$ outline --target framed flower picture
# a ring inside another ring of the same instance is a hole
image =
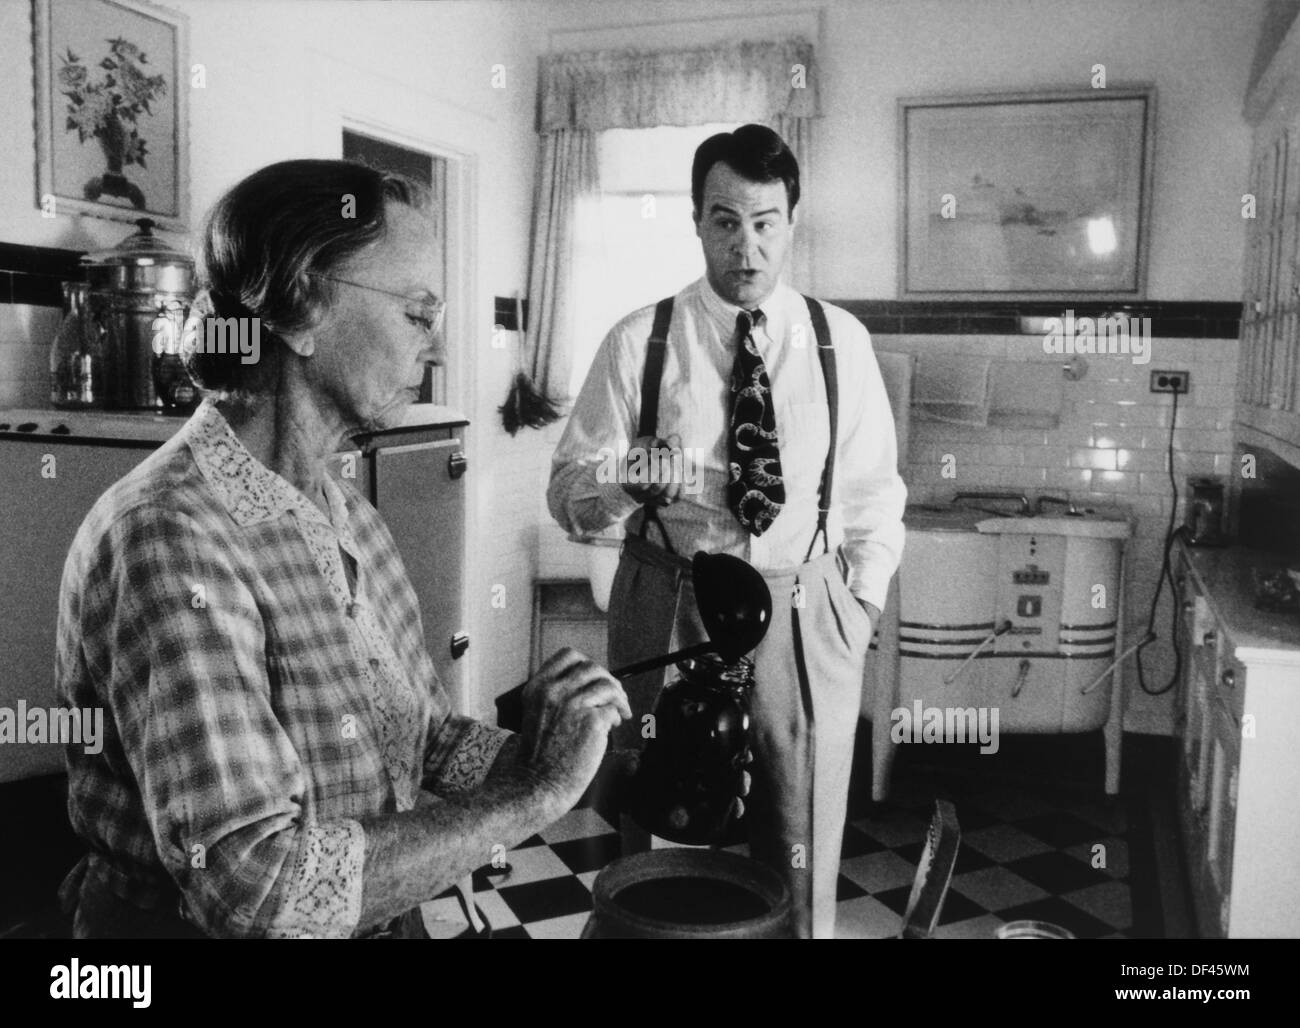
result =
[[[33,0],[37,153],[37,206],[52,216],[71,212],[129,222],[147,216],[162,228],[185,233],[188,220],[188,21],[183,15],[139,0]]]
[[[905,99],[899,101],[900,221],[899,294],[904,299],[1143,299],[1148,254],[1155,116],[1155,87],[1137,86],[1078,91]]]

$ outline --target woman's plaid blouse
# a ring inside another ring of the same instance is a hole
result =
[[[480,784],[509,734],[454,714],[425,647],[417,601],[392,537],[372,506],[349,483],[325,480],[329,519],[299,491],[252,457],[211,402],[206,400],[179,433],[101,497],[84,521],[67,556],[60,595],[56,673],[61,698],[68,706],[105,708],[104,750],[91,756],[75,745],[68,748],[71,823],[91,849],[84,888],[106,888],[142,907],[173,903],[206,933],[221,936],[350,936],[359,928],[365,843],[360,818],[412,808],[421,789],[444,794]],[[342,553],[355,562],[355,595],[349,585]]]

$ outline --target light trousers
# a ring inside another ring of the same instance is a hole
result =
[[[751,695],[752,788],[744,814],[752,856],[774,868],[788,884],[793,902],[792,927],[796,937],[832,938],[834,934],[838,870],[865,663],[872,630],[870,618],[845,585],[845,559],[835,550],[794,568],[763,572],[772,596],[772,620],[765,638],[754,653],[756,685]],[[625,541],[609,605],[609,664],[614,668],[707,638],[695,606],[689,561],[633,535]],[[624,682],[634,716],[614,731],[614,745],[641,749],[643,717],[651,712],[666,676],[656,670]]]

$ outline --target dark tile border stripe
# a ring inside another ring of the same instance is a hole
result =
[[[59,277],[18,273],[9,273],[12,282],[10,303],[50,307],[61,307],[63,301],[62,286],[65,279]]]
[[[967,334],[974,335],[1019,334],[1021,316],[1059,316],[1068,308],[1078,317],[1096,317],[1118,313],[1133,317],[1150,317],[1153,337],[1237,339],[1242,305],[1236,302],[1157,301],[1109,303],[1089,300],[1052,302],[1040,301],[953,301],[831,300],[859,318],[875,334]],[[0,302],[61,307],[61,281],[82,278],[81,251],[0,242]],[[514,298],[494,297],[494,322],[508,329],[517,329]],[[528,318],[528,299],[523,301],[525,323]]]
[[[78,279],[84,275],[79,260],[85,251],[33,246],[0,242],[0,270],[65,279]]]
[[[1120,314],[1130,317],[1151,319],[1151,332],[1154,337],[1238,339],[1242,304],[1237,302],[1157,301],[1107,303],[1093,300],[1036,301],[964,301],[831,300],[836,304],[858,317],[871,332],[878,334],[969,334],[973,335],[1020,334],[1019,318],[1027,316],[1061,316],[1068,308],[1078,317],[1098,317]]]
[[[80,263],[81,251],[0,242],[0,302],[39,306],[62,307],[62,282],[69,280],[78,280],[84,278],[84,269]]]

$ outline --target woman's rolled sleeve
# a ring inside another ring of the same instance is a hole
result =
[[[467,717],[450,715],[434,728],[426,752],[423,788],[439,795],[467,791],[477,787],[483,782],[503,746],[513,733],[489,726]]]

